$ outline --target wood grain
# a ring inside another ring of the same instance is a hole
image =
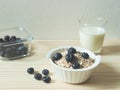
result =
[[[102,61],[100,65],[95,69],[92,75],[88,81],[84,83],[75,85],[65,83],[56,79],[53,72],[52,71],[51,66],[46,56],[47,52],[52,49],[59,46],[71,45],[75,45],[76,46],[80,45],[79,41],[69,40],[61,40],[57,41],[45,40],[47,41],[41,40],[34,40],[32,43],[32,52],[30,56],[16,60],[12,61],[6,61],[0,60],[0,90],[27,90],[25,89],[32,90],[67,90],[65,89],[74,90],[120,90],[120,64],[119,66],[120,60],[120,40],[106,41],[105,41],[103,49],[101,54],[102,56]],[[51,83],[47,84],[42,82],[43,81],[38,81],[34,79],[34,75],[29,75],[26,71],[26,69],[29,67],[34,67],[37,72],[41,72],[42,70],[42,69],[46,68],[50,70],[50,75],[52,79]]]

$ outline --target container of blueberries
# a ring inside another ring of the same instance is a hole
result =
[[[12,28],[0,29],[0,59],[3,60],[13,60],[24,57],[30,55],[31,47],[31,42],[33,39],[32,35],[26,30],[22,27],[16,27]]]

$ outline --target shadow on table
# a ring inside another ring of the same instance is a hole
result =
[[[108,88],[112,89],[113,88],[117,88],[119,86],[120,89],[120,86],[118,85],[120,82],[120,73],[114,70],[114,68],[107,64],[103,63],[101,63],[94,71],[89,80],[82,84],[83,85],[88,86],[86,87],[100,88]],[[81,87],[81,84],[80,85]]]
[[[120,56],[120,45],[116,45],[112,46],[104,46],[102,50],[101,55],[110,55],[114,53],[115,56],[115,54],[118,55],[119,54]]]

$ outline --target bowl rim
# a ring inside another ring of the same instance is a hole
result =
[[[101,56],[100,55],[96,55],[91,51],[87,49],[83,48],[82,48],[79,46],[60,46],[62,47],[58,47],[51,50],[47,53],[47,57],[49,61],[50,59],[51,64],[55,67],[66,71],[76,71],[74,72],[79,71],[84,71],[93,69],[99,65],[101,61]],[[92,56],[93,59],[94,57],[95,63],[94,64],[86,68],[78,69],[70,69],[58,66],[58,65],[54,63],[52,59],[50,58],[53,52],[57,51],[57,50],[69,48],[72,47],[73,47],[78,50],[81,50],[81,52],[85,51],[86,52],[91,56]]]

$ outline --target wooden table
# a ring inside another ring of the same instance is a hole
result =
[[[25,89],[32,90],[37,90],[35,89],[42,90],[68,90],[105,90],[120,90],[120,40],[117,40],[105,41],[102,53],[102,61],[100,65],[95,69],[92,75],[88,81],[82,84],[74,85],[66,83],[63,82],[56,79],[52,71],[51,66],[46,56],[47,52],[52,49],[59,46],[69,45],[73,45],[80,46],[80,45],[79,41],[69,40],[70,41],[64,40],[58,40],[60,41],[50,40],[45,41],[43,40],[34,40],[32,43],[33,48],[32,49],[32,53],[29,57],[23,58],[17,60],[11,61],[6,61],[0,60],[0,90],[14,90],[18,89],[18,90],[22,89],[27,90]],[[34,67],[35,70],[41,73],[42,69],[46,68],[50,70],[50,75],[52,79],[51,83],[47,84],[42,81],[38,81],[34,79],[34,75],[31,75],[26,72],[26,71],[28,67]]]

